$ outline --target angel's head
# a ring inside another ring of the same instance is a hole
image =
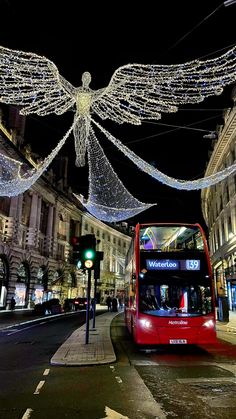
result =
[[[88,72],[84,72],[82,75],[82,87],[86,89],[90,88],[89,87],[89,85],[91,81],[91,74]]]

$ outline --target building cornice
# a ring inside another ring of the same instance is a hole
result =
[[[224,127],[220,133],[218,141],[215,145],[206,169],[205,173],[205,177],[212,175],[221,169],[223,165],[226,161],[226,157],[227,153],[230,148],[230,144],[235,136],[236,128],[236,105],[231,109],[225,110],[224,115]],[[207,224],[207,204],[211,188],[207,187],[202,190],[201,192],[202,210],[204,218]]]
[[[209,176],[215,173],[220,167],[225,160],[225,154],[228,149],[230,144],[232,140],[232,136],[235,135],[236,127],[236,106],[230,112],[225,122],[225,125],[220,135],[220,137],[215,146],[208,164],[205,174],[205,176]]]

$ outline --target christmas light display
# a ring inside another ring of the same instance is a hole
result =
[[[183,181],[169,177],[156,169],[136,155],[91,118],[91,114],[97,115],[102,119],[110,119],[119,124],[128,123],[139,125],[145,120],[159,120],[163,112],[177,112],[179,105],[202,102],[206,97],[221,94],[225,86],[236,81],[236,46],[220,56],[206,61],[196,60],[181,64],[163,65],[128,64],[120,67],[115,71],[107,87],[97,90],[90,89],[91,75],[86,71],[82,76],[82,86],[76,88],[60,75],[56,65],[45,57],[36,54],[0,47],[0,102],[21,106],[20,113],[26,115],[34,113],[43,116],[52,113],[60,115],[70,109],[75,109],[74,124],[62,140],[63,144],[69,135],[73,129],[76,157],[76,166],[85,165],[85,154],[88,149],[89,167],[89,196],[84,205],[99,218],[107,217],[114,221],[127,218],[151,206],[140,202],[127,191],[112,169],[96,139],[91,123],[95,124],[104,134],[111,141],[142,170],[163,183],[174,188],[187,190],[200,189],[213,185],[236,171],[235,164],[206,178],[193,181]],[[37,170],[20,175],[21,163],[0,155],[2,167],[0,174],[0,194],[11,196],[21,193],[32,185],[48,166],[62,145],[61,142]],[[103,158],[104,166],[95,160]]]
[[[52,113],[59,115],[76,106],[75,118],[76,124],[74,129],[76,158],[76,164],[81,167],[85,162],[86,141],[89,133],[89,115],[93,112],[103,119],[110,119],[118,123],[128,123],[139,125],[145,120],[160,119],[162,113],[171,112],[177,112],[178,106],[188,103],[197,103],[203,101],[206,97],[222,93],[224,86],[236,81],[236,46],[220,56],[206,61],[194,60],[186,63],[170,65],[146,64],[129,64],[119,67],[114,73],[107,87],[94,91],[90,88],[91,76],[88,72],[82,74],[82,86],[76,88],[60,75],[56,65],[45,57],[32,53],[0,47],[0,102],[22,106],[21,113],[25,115],[34,113],[43,116]]]
[[[224,169],[209,176],[195,180],[191,181],[182,180],[173,178],[163,173],[154,167],[150,164],[146,162],[127,147],[120,141],[103,128],[102,126],[92,119],[91,120],[115,146],[129,158],[139,169],[148,174],[162,183],[173,188],[181,190],[196,190],[203,189],[207,187],[211,186],[223,180],[227,177],[236,172],[236,162]]]
[[[97,218],[104,221],[113,222],[120,221],[131,217],[149,208],[156,204],[146,204],[139,201],[129,193],[112,168],[99,143],[91,126],[87,145],[89,170],[89,192],[87,201],[84,199],[82,195],[75,195],[91,214]]]
[[[47,168],[64,144],[69,135],[72,131],[75,125],[73,124],[62,139],[52,151],[37,168],[29,169],[23,169],[23,163],[8,157],[0,153],[0,196],[16,196],[22,193],[30,188],[37,180]]]

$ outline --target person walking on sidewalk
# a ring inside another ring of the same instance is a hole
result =
[[[114,296],[112,300],[112,312],[117,312],[118,311],[117,306],[118,308],[118,301],[116,297]]]
[[[15,298],[12,296],[10,304],[10,309],[13,310],[14,310],[16,303]]]
[[[109,294],[106,300],[107,307],[108,311],[111,311],[111,303],[112,301],[110,296]]]

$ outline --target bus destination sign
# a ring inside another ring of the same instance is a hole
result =
[[[167,259],[146,259],[146,266],[147,270],[182,270],[195,271],[199,271],[200,269],[200,260],[196,259],[177,260]]]

